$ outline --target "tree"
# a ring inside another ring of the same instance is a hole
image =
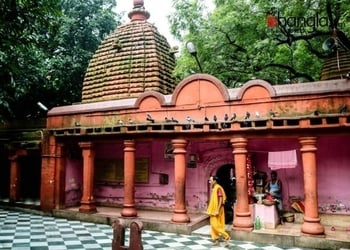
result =
[[[76,102],[80,102],[81,98],[81,93],[83,80],[89,61],[103,38],[111,32],[116,27],[117,23],[116,19],[117,15],[113,11],[115,4],[115,0],[90,0],[86,1],[74,0],[61,0],[60,4],[62,12],[62,16],[60,20],[61,25],[57,35],[54,39],[56,45],[50,56],[51,58],[47,66],[47,94],[51,95],[54,94],[59,98],[49,99],[56,101],[49,103],[51,107],[60,105],[69,104]]]
[[[185,43],[190,40],[196,44],[199,58],[205,73],[214,74],[228,86],[234,87],[253,78],[265,79],[273,84],[279,84],[287,82],[311,81],[318,80],[323,60],[330,52],[322,50],[322,43],[328,38],[333,36],[336,29],[338,37],[342,37],[343,48],[349,50],[349,42],[348,35],[350,30],[349,15],[350,2],[339,0],[330,1],[312,0],[301,1],[297,0],[288,1],[248,0],[215,0],[216,7],[213,12],[207,15],[201,1],[197,0],[178,0],[173,2],[177,13],[170,19],[173,34]],[[183,49],[179,57],[175,74],[178,78],[182,78],[196,70],[193,58]]]
[[[44,0],[30,1],[8,0],[0,3],[0,9],[2,14],[0,22],[0,37],[2,41],[0,49],[0,72],[2,81],[0,95],[0,120],[28,119],[46,115],[37,108],[37,101],[43,102],[49,108],[81,101],[81,94],[83,78],[90,59],[103,38],[117,26],[118,15],[113,12],[115,5],[115,0]]]
[[[34,78],[40,78],[40,71],[37,67],[43,56],[42,52],[39,48],[48,46],[47,37],[54,35],[57,25],[54,19],[59,15],[58,0],[19,1],[13,0],[5,0],[0,2],[0,8],[1,12],[0,21],[0,77],[1,81],[0,102],[0,121],[14,116],[13,105],[17,103],[30,88],[31,82],[37,80]]]

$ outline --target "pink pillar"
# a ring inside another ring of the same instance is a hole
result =
[[[247,169],[246,163],[247,155],[247,139],[242,137],[238,137],[230,140],[233,148],[234,161],[235,165],[236,185],[236,192],[237,200],[234,211],[235,217],[233,224],[233,228],[237,230],[251,231],[253,228],[253,223],[251,218],[251,214],[249,209],[248,194]]]
[[[172,217],[172,221],[176,223],[187,223],[191,221],[187,213],[185,198],[186,182],[186,161],[185,157],[186,151],[187,141],[182,139],[173,139],[172,143],[174,150],[173,152],[174,156],[174,163],[175,167],[174,171],[175,181],[175,207],[174,212]]]
[[[79,144],[82,149],[83,161],[83,193],[79,210],[80,212],[89,213],[94,213],[97,211],[93,195],[93,191],[94,185],[93,187],[94,175],[94,159],[95,153],[93,147],[93,143],[91,142],[81,142]]]
[[[137,216],[137,212],[135,206],[134,194],[135,190],[135,142],[132,140],[125,140],[124,143],[124,202],[123,207],[121,211],[121,215],[124,217],[135,217]]]
[[[301,151],[303,167],[305,207],[304,222],[301,229],[302,232],[311,236],[324,236],[324,227],[321,225],[318,210],[318,202],[317,179],[316,152],[317,150],[316,146],[317,137],[300,137],[299,141],[301,145]]]

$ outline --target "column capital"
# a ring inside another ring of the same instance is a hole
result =
[[[299,142],[301,146],[301,152],[309,152],[316,151],[317,149],[316,145],[317,143],[317,137],[310,137],[312,136],[306,137],[307,136],[303,137],[299,137]]]
[[[132,146],[135,145],[135,140],[131,139],[127,140],[125,140],[123,141],[124,145],[128,145]]]
[[[127,152],[131,152],[136,151],[135,146],[136,144],[134,140],[124,140],[124,151]]]
[[[171,142],[173,146],[174,150],[173,151],[174,154],[180,154],[178,153],[182,154],[186,153],[186,149],[188,142],[187,140],[183,139],[173,139]]]
[[[234,137],[236,138],[232,138],[230,141],[233,148],[233,153],[236,154],[246,154],[247,152],[247,148],[248,140],[246,138],[242,137]]]
[[[91,142],[79,142],[79,146],[84,149],[86,149],[93,148],[94,144]]]

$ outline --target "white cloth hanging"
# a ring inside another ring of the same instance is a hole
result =
[[[272,170],[282,169],[289,168],[295,168],[297,165],[297,159],[296,150],[291,150],[287,151],[283,151],[269,152],[268,155],[268,167]]]

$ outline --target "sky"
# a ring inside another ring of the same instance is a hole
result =
[[[175,11],[172,7],[172,0],[144,0],[144,6],[146,10],[150,13],[150,17],[147,22],[153,23],[157,28],[160,34],[164,35],[167,39],[171,47],[175,46],[175,45],[179,46],[179,42],[170,34],[170,29],[167,17],[169,15]],[[129,22],[130,20],[127,15],[132,10],[133,6],[133,0],[116,0],[117,4],[116,10],[118,13],[125,12],[122,22],[124,24]],[[210,0],[206,0],[207,2],[212,1]]]

